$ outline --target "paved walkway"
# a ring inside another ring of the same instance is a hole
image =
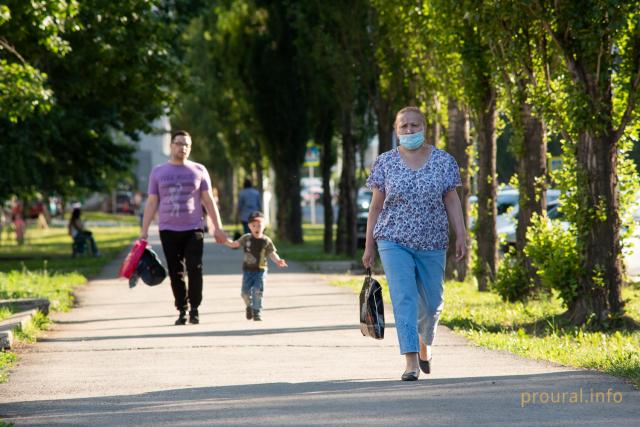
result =
[[[208,242],[205,251],[206,278],[200,325],[172,326],[176,315],[168,282],[153,288],[142,284],[130,291],[125,280],[116,280],[117,262],[107,267],[100,277],[78,292],[79,306],[70,313],[55,314],[56,325],[37,343],[24,351],[8,382],[0,386],[0,417],[17,425],[156,426],[172,425],[191,426],[205,425],[376,426],[425,425],[636,425],[640,416],[640,392],[615,377],[525,360],[504,353],[480,349],[441,326],[434,354],[434,373],[414,384],[398,381],[404,365],[398,351],[394,328],[389,328],[382,342],[362,337],[357,325],[357,297],[351,291],[327,285],[322,275],[306,273],[294,264],[289,270],[271,270],[267,281],[263,322],[246,321],[240,296],[240,253]],[[608,403],[588,403],[592,393],[603,392]],[[564,399],[565,403],[540,403],[540,399]],[[571,403],[582,392],[583,403]]]

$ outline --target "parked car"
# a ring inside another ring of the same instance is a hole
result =
[[[373,193],[372,191],[366,188],[362,188],[358,191],[357,200],[357,215],[356,222],[357,244],[359,248],[364,248],[366,239],[366,229],[368,217],[368,212]]]
[[[511,246],[516,244],[516,236],[517,218],[518,210],[511,211],[511,215],[504,215],[501,219],[501,221],[496,227],[498,235],[505,235],[505,246]],[[564,219],[564,215],[559,210],[559,201],[557,197],[555,199],[547,201],[547,217],[552,220],[559,221],[563,229],[567,230],[570,224]]]
[[[507,226],[513,222],[513,217],[516,217],[519,209],[519,192],[517,189],[508,188],[497,191],[496,209],[497,207],[496,229],[500,229]],[[546,191],[547,202],[548,203],[558,200],[560,194],[560,190],[554,189],[550,189]],[[469,200],[473,204],[477,203],[477,196],[471,196]],[[470,220],[470,227],[473,227],[475,223],[475,219],[473,216]]]

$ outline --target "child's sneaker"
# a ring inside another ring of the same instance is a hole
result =
[[[251,307],[247,306],[246,309],[246,318],[247,320],[251,320],[253,317],[253,311]]]
[[[258,310],[253,310],[252,316],[253,314],[253,320],[256,321],[262,321],[260,313]]]

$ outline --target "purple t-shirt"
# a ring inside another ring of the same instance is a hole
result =
[[[439,149],[434,149],[426,163],[418,170],[413,170],[408,167],[400,156],[398,148],[379,155],[374,164],[366,183],[370,189],[376,188],[384,194],[384,203],[373,232],[374,240],[388,240],[416,250],[442,250],[448,247],[448,219],[443,199],[448,192],[461,185],[461,180],[458,166],[453,156]]]
[[[201,201],[201,192],[209,190],[211,186],[209,174],[203,165],[187,160],[184,165],[178,165],[167,163],[157,166],[152,170],[149,181],[148,194],[158,195],[159,201],[158,209],[159,217],[159,230],[185,231],[203,228],[203,211]]]

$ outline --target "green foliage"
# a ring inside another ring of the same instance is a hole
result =
[[[5,115],[10,121],[15,123],[20,117],[24,117],[39,107],[43,109],[49,109],[51,105],[52,91],[46,87],[46,78],[47,76],[28,64],[8,63],[5,59],[0,59],[0,114]]]
[[[532,295],[535,288],[535,283],[524,263],[523,259],[517,255],[516,251],[513,249],[506,253],[499,266],[493,286],[494,290],[506,301],[512,302],[525,300]]]
[[[151,121],[165,112],[173,103],[177,89],[185,83],[176,41],[181,33],[181,16],[177,16],[176,9],[163,0],[131,0],[115,2],[104,0],[88,0],[83,2],[46,0],[30,2],[13,0],[8,3],[12,18],[2,24],[2,30],[13,49],[34,68],[31,77],[3,72],[0,83],[15,88],[36,88],[33,82],[41,83],[38,90],[28,90],[23,94],[28,102],[9,116],[4,114],[0,120],[0,131],[10,143],[0,145],[0,155],[10,166],[0,178],[0,200],[10,194],[24,194],[36,192],[66,194],[75,193],[80,189],[105,190],[114,178],[130,171],[133,147],[119,143],[114,139],[115,131],[121,131],[135,138],[139,131],[149,131]],[[5,96],[14,110],[18,101],[10,90]],[[46,103],[48,108],[35,108]],[[20,63],[13,56],[12,63]]]
[[[564,230],[559,223],[549,220],[545,216],[534,215],[530,227],[527,231],[527,238],[528,244],[525,248],[525,254],[531,259],[544,288],[556,290],[565,307],[571,307],[578,296],[579,282],[582,272],[574,229]]]
[[[31,63],[35,60],[26,48],[24,52],[20,47],[21,42],[27,38],[25,29],[29,29],[30,43],[34,42],[53,55],[60,57],[65,55],[69,50],[69,45],[62,37],[66,27],[73,24],[78,6],[76,0],[39,0],[25,6],[25,2],[8,0],[0,8],[0,31],[3,35],[0,39],[0,115],[14,123],[39,109],[47,111],[54,103],[52,91],[47,87],[47,75]]]
[[[9,370],[17,360],[17,356],[13,353],[2,350],[0,352],[0,383],[4,383],[7,379]]]
[[[15,335],[18,340],[24,342],[30,343],[34,343],[38,335],[42,330],[46,330],[50,326],[50,321],[48,317],[42,313],[38,311],[31,319],[27,324],[15,330]]]

